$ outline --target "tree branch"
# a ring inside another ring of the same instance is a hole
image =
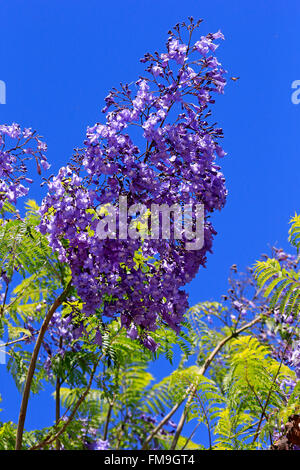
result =
[[[20,410],[17,430],[15,450],[21,450],[25,420],[26,416],[31,386],[36,366],[38,356],[43,339],[48,327],[50,321],[53,315],[63,302],[69,290],[71,285],[71,280],[65,289],[60,296],[58,296],[49,310],[46,316],[39,332],[38,336],[33,352],[29,366],[26,379]]]
[[[251,321],[221,340],[212,352],[208,357],[202,366],[200,370],[200,375],[204,375],[213,360],[226,343],[240,334],[245,330],[250,328],[260,321],[262,317],[258,316]],[[187,403],[180,418],[171,446],[171,450],[175,449],[179,438],[181,434],[188,412],[197,389],[198,383],[192,386]]]
[[[90,390],[96,370],[98,365],[105,355],[105,352],[102,353],[97,360],[91,373],[90,379],[86,389],[77,402],[72,411],[69,417],[65,422],[64,427],[54,435],[50,433],[44,438],[42,442],[31,447],[29,450],[36,450],[42,448],[46,445],[50,444],[54,441],[59,438],[59,437],[66,429],[69,425],[73,419],[80,405],[84,401]],[[115,334],[112,339],[111,344],[113,343],[116,338],[119,334],[122,328],[120,328]],[[62,417],[61,417],[59,423],[63,419],[68,411],[68,409]]]
[[[50,445],[52,442],[57,441],[61,434],[65,432],[66,428],[68,427],[70,423],[73,419],[77,411],[81,404],[85,399],[89,392],[94,378],[95,373],[102,356],[100,356],[94,365],[90,378],[88,385],[83,394],[81,395],[68,418],[62,428],[53,435],[49,434],[43,441],[36,445],[30,448],[29,450],[36,450],[42,448],[46,445]],[[60,422],[63,420],[61,419],[58,421]]]

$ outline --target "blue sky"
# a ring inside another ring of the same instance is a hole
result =
[[[0,55],[1,59],[0,80],[5,81],[7,89],[7,103],[0,106],[0,123],[14,122],[37,129],[45,138],[49,146],[48,157],[54,173],[67,162],[74,147],[82,145],[87,126],[102,119],[101,110],[104,98],[111,87],[123,82],[133,82],[142,71],[139,59],[146,51],[163,50],[168,31],[175,23],[185,20],[189,15],[204,19],[201,34],[222,30],[226,39],[217,51],[218,57],[228,71],[228,76],[240,76],[237,82],[230,81],[223,96],[219,96],[214,111],[214,117],[224,129],[224,147],[228,155],[221,163],[229,192],[227,205],[222,212],[214,215],[213,220],[218,234],[214,243],[214,254],[209,256],[206,270],[202,269],[189,287],[191,303],[220,298],[227,288],[227,279],[230,266],[235,263],[242,269],[254,263],[261,253],[267,252],[273,244],[288,249],[287,236],[289,219],[300,207],[299,179],[300,131],[300,105],[291,104],[292,82],[300,78],[299,34],[300,4],[298,0],[256,0],[248,3],[237,0],[184,0],[113,0],[106,2],[99,0],[53,0],[49,2],[38,0],[0,0]],[[0,420],[16,420],[20,398],[4,369],[0,366],[0,391],[4,396]],[[26,428],[32,428],[52,424],[54,411],[47,391],[43,397],[31,401]],[[42,193],[37,184],[30,195],[40,202]]]

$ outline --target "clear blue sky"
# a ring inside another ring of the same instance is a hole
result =
[[[300,106],[291,103],[291,83],[300,78],[299,32],[300,4],[298,0],[255,0],[249,3],[238,0],[211,0],[206,2],[199,0],[112,0],[108,2],[99,0],[49,0],[1,0],[0,5],[0,80],[5,80],[7,87],[7,105],[0,105],[0,123],[15,121],[38,130],[45,138],[49,146],[48,157],[54,172],[68,161],[74,147],[81,145],[88,125],[100,120],[104,97],[112,86],[117,86],[119,82],[134,81],[141,71],[139,59],[147,51],[163,49],[169,27],[191,15],[206,20],[202,25],[203,34],[221,29],[226,39],[216,52],[231,76],[239,76],[237,83],[230,80],[224,96],[219,97],[213,114],[225,132],[224,148],[228,153],[222,164],[229,191],[228,202],[222,213],[216,214],[213,218],[218,233],[214,245],[214,254],[209,256],[207,269],[202,269],[189,288],[191,303],[214,299],[218,300],[227,287],[227,278],[230,265],[236,263],[241,268],[251,264],[273,244],[287,248],[288,221],[295,212],[300,210],[299,173],[300,142]],[[6,374],[4,366],[0,366],[0,391],[4,396],[0,420],[17,419],[20,398]],[[26,428],[52,424],[54,410],[49,407],[48,390],[44,396],[31,402]],[[32,196],[40,202],[42,193],[36,185]]]

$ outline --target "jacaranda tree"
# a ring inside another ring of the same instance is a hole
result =
[[[106,98],[102,121],[88,128],[83,146],[75,151],[68,164],[41,183],[47,193],[39,205],[30,198],[22,208],[19,199],[27,194],[35,172],[38,176],[50,169],[46,156],[47,146],[36,132],[16,124],[0,125],[0,252],[1,272],[0,317],[1,349],[22,398],[18,423],[0,423],[0,449],[90,449],[249,449],[278,448],[295,449],[299,443],[298,422],[299,332],[297,318],[300,295],[297,268],[299,259],[274,248],[274,258],[261,261],[243,277],[235,276],[235,265],[229,289],[222,302],[205,302],[189,308],[187,293],[183,289],[205,265],[207,252],[211,251],[215,231],[210,220],[211,214],[225,205],[227,190],[217,161],[226,154],[221,146],[222,131],[211,118],[211,107],[217,94],[222,94],[226,83],[224,70],[215,55],[219,40],[225,39],[221,32],[199,36],[201,22],[188,21],[169,31],[165,53],[147,53],[141,60],[146,69],[135,83],[112,90]],[[41,393],[46,382],[53,386],[55,422],[50,428],[24,431],[30,393]],[[158,382],[150,372],[152,362],[164,356],[173,364],[174,371]],[[298,249],[299,221],[295,218],[290,239]],[[167,231],[161,212],[157,208],[170,208]],[[176,211],[187,210],[184,220],[176,218]],[[193,430],[187,433],[185,424],[194,421]],[[126,201],[125,215],[117,210]],[[155,232],[155,222],[164,226]]]

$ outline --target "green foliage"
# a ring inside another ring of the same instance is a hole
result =
[[[285,393],[285,384],[296,379],[295,373],[290,368],[274,359],[271,348],[266,344],[261,344],[250,321],[240,317],[236,322],[230,322],[230,307],[218,302],[201,302],[187,310],[180,335],[163,326],[153,332],[153,337],[160,346],[155,354],[144,348],[138,340],[131,340],[119,321],[102,324],[100,308],[95,315],[85,317],[84,306],[73,287],[72,298],[62,303],[61,314],[66,317],[71,313],[74,324],[83,322],[85,332],[80,338],[71,342],[64,354],[50,353],[52,377],[45,370],[43,357],[39,355],[31,388],[31,393],[40,393],[47,381],[53,386],[53,409],[61,404],[61,419],[49,427],[24,433],[23,450],[38,445],[45,449],[54,449],[58,446],[71,450],[86,449],[86,445],[96,439],[108,439],[111,449],[139,449],[163,417],[175,407],[184,418],[184,428],[175,443],[172,423],[164,423],[151,438],[147,448],[169,449],[173,445],[178,449],[250,450],[267,448],[272,442],[272,433],[287,422],[289,416],[299,412],[300,387],[298,382],[290,394]],[[26,325],[28,318],[33,319],[38,329],[49,308],[71,278],[69,268],[58,261],[49,249],[47,239],[36,230],[39,219],[38,208],[33,201],[28,201],[26,216],[22,220],[12,207],[7,203],[0,219],[0,255],[2,272],[6,274],[7,286],[1,310],[1,335],[6,338],[8,353],[7,368],[22,394],[33,347],[29,342],[35,339]],[[286,269],[274,258],[256,264],[255,276],[271,313],[276,307],[281,313],[298,315],[300,298],[299,273],[294,269]],[[0,450],[14,449],[16,436],[16,423],[0,423]],[[156,378],[153,372],[153,361],[165,358],[171,366],[171,372],[163,377]],[[290,232],[290,241],[299,251],[300,239],[300,217],[295,215]],[[93,341],[97,329],[102,332],[102,348],[98,347]],[[143,266],[144,261],[139,251],[135,253],[136,268]],[[260,325],[275,325],[272,315],[267,315]],[[282,338],[287,338],[288,332],[276,326]],[[171,418],[179,422],[178,413]],[[195,430],[200,430],[201,440]],[[13,215],[10,219],[6,219],[7,214]],[[59,431],[59,439],[54,438]]]
[[[300,216],[296,214],[295,214],[294,218],[291,219],[291,227],[289,231],[289,240],[292,245],[297,248],[297,252],[299,253],[300,241]]]
[[[269,299],[268,301],[270,310],[277,308],[279,309],[281,314],[291,315],[297,316],[299,312],[300,296],[300,282],[299,273],[293,269],[286,270],[276,259],[268,259],[265,261],[256,263],[255,272],[258,285],[264,289],[264,296]],[[292,245],[299,249],[300,217],[296,215],[291,221],[291,227],[289,233],[289,239]]]
[[[226,407],[221,411],[216,428],[217,439],[216,444],[216,449],[251,449],[265,447],[270,436],[266,431],[271,420],[270,432],[275,428],[275,418],[283,417],[287,412],[287,406],[285,396],[280,388],[280,384],[286,379],[295,379],[295,373],[288,368],[271,357],[269,348],[260,344],[257,339],[251,336],[242,336],[231,342],[230,368],[225,379],[226,389]],[[258,428],[258,438],[257,443],[252,442]],[[265,424],[261,429],[257,427],[261,419]]]

